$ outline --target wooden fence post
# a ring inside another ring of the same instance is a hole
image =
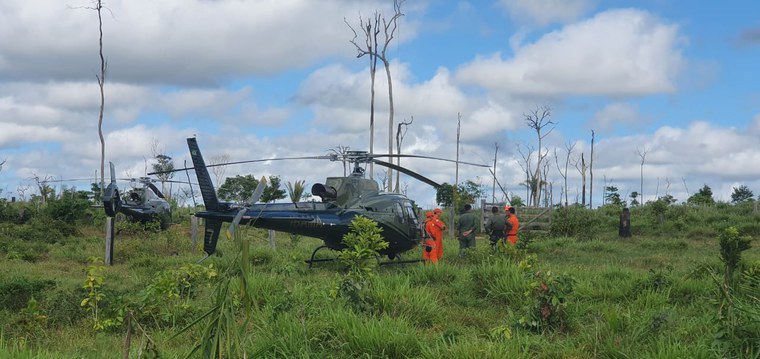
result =
[[[111,266],[113,263],[113,250],[114,246],[115,226],[115,217],[106,217],[105,236],[105,245],[106,243],[105,252],[105,264]]]
[[[198,219],[199,218],[192,214],[191,219],[191,230],[192,248],[192,252],[195,253],[197,245],[198,231]]]

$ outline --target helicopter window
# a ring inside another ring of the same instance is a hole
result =
[[[406,219],[411,220],[412,223],[417,223],[417,217],[413,207],[410,203],[405,203],[404,206],[404,214]]]
[[[402,204],[396,203],[392,211],[396,213],[399,218],[401,219],[402,223],[406,223],[407,221],[406,217],[405,217],[403,209],[401,205]]]

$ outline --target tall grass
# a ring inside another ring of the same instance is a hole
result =
[[[439,265],[384,266],[376,269],[369,295],[372,305],[368,310],[357,312],[329,295],[343,272],[339,263],[324,263],[311,269],[303,262],[322,241],[306,237],[294,243],[287,234],[278,233],[276,251],[269,248],[265,233],[254,229],[242,232],[252,245],[247,262],[251,271],[245,276],[246,292],[252,304],[243,312],[239,303],[240,281],[227,282],[228,295],[214,289],[235,267],[239,244],[223,238],[218,245],[222,256],[212,256],[203,263],[217,269],[220,276],[208,283],[199,281],[192,294],[165,305],[160,322],[141,322],[161,358],[185,357],[203,332],[203,324],[190,329],[182,335],[174,336],[189,322],[223,302],[231,306],[235,315],[223,318],[239,335],[236,340],[247,357],[278,358],[326,358],[398,357],[421,358],[713,358],[731,351],[720,351],[713,338],[729,323],[737,333],[752,333],[757,327],[757,275],[760,271],[760,247],[755,239],[736,268],[736,285],[729,298],[735,309],[732,323],[720,322],[716,301],[721,298],[713,277],[723,278],[718,234],[731,224],[742,235],[756,236],[760,216],[742,205],[717,208],[674,206],[666,208],[663,224],[647,206],[631,208],[633,238],[617,238],[617,209],[582,210],[566,215],[570,218],[592,217],[580,224],[567,223],[569,230],[584,231],[591,226],[590,234],[567,234],[537,238],[527,246],[527,254],[536,257],[529,272],[522,267],[519,259],[490,251],[486,238],[480,237],[476,248],[463,258],[456,257],[456,242],[446,237],[446,255]],[[0,232],[0,304],[0,357],[39,358],[110,358],[122,356],[126,327],[93,332],[89,314],[78,305],[88,295],[82,288],[88,256],[102,256],[104,248],[100,227],[79,226],[79,235],[58,236],[60,229],[51,230],[53,242],[35,237],[47,230],[30,218],[22,223],[3,223]],[[113,266],[103,269],[104,315],[113,315],[122,303],[138,301],[149,286],[161,286],[167,294],[174,280],[181,283],[181,268],[202,257],[190,245],[188,221],[179,218],[169,231],[158,233],[122,233],[117,237]],[[516,325],[530,303],[530,272],[568,273],[576,280],[567,299],[565,331],[535,332]],[[134,330],[130,357],[147,356],[144,337]],[[415,249],[405,255],[407,259],[422,256]]]

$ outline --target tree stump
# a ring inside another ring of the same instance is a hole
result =
[[[620,215],[619,228],[619,236],[623,238],[628,238],[632,236],[631,232],[630,221],[630,212],[628,208],[623,208],[623,209]]]

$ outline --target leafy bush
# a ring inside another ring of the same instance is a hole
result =
[[[588,240],[595,238],[597,233],[599,220],[595,211],[584,208],[576,207],[564,207],[553,211],[552,218],[551,235],[557,237],[575,237],[579,239]]]
[[[0,283],[0,308],[16,311],[27,306],[27,302],[34,296],[40,298],[43,292],[55,286],[55,281],[51,280],[38,280],[21,277],[17,277]]]
[[[44,212],[48,217],[54,220],[58,220],[70,223],[74,223],[87,217],[89,212],[90,202],[86,199],[64,195],[62,198],[56,200],[52,200],[48,202]]]

